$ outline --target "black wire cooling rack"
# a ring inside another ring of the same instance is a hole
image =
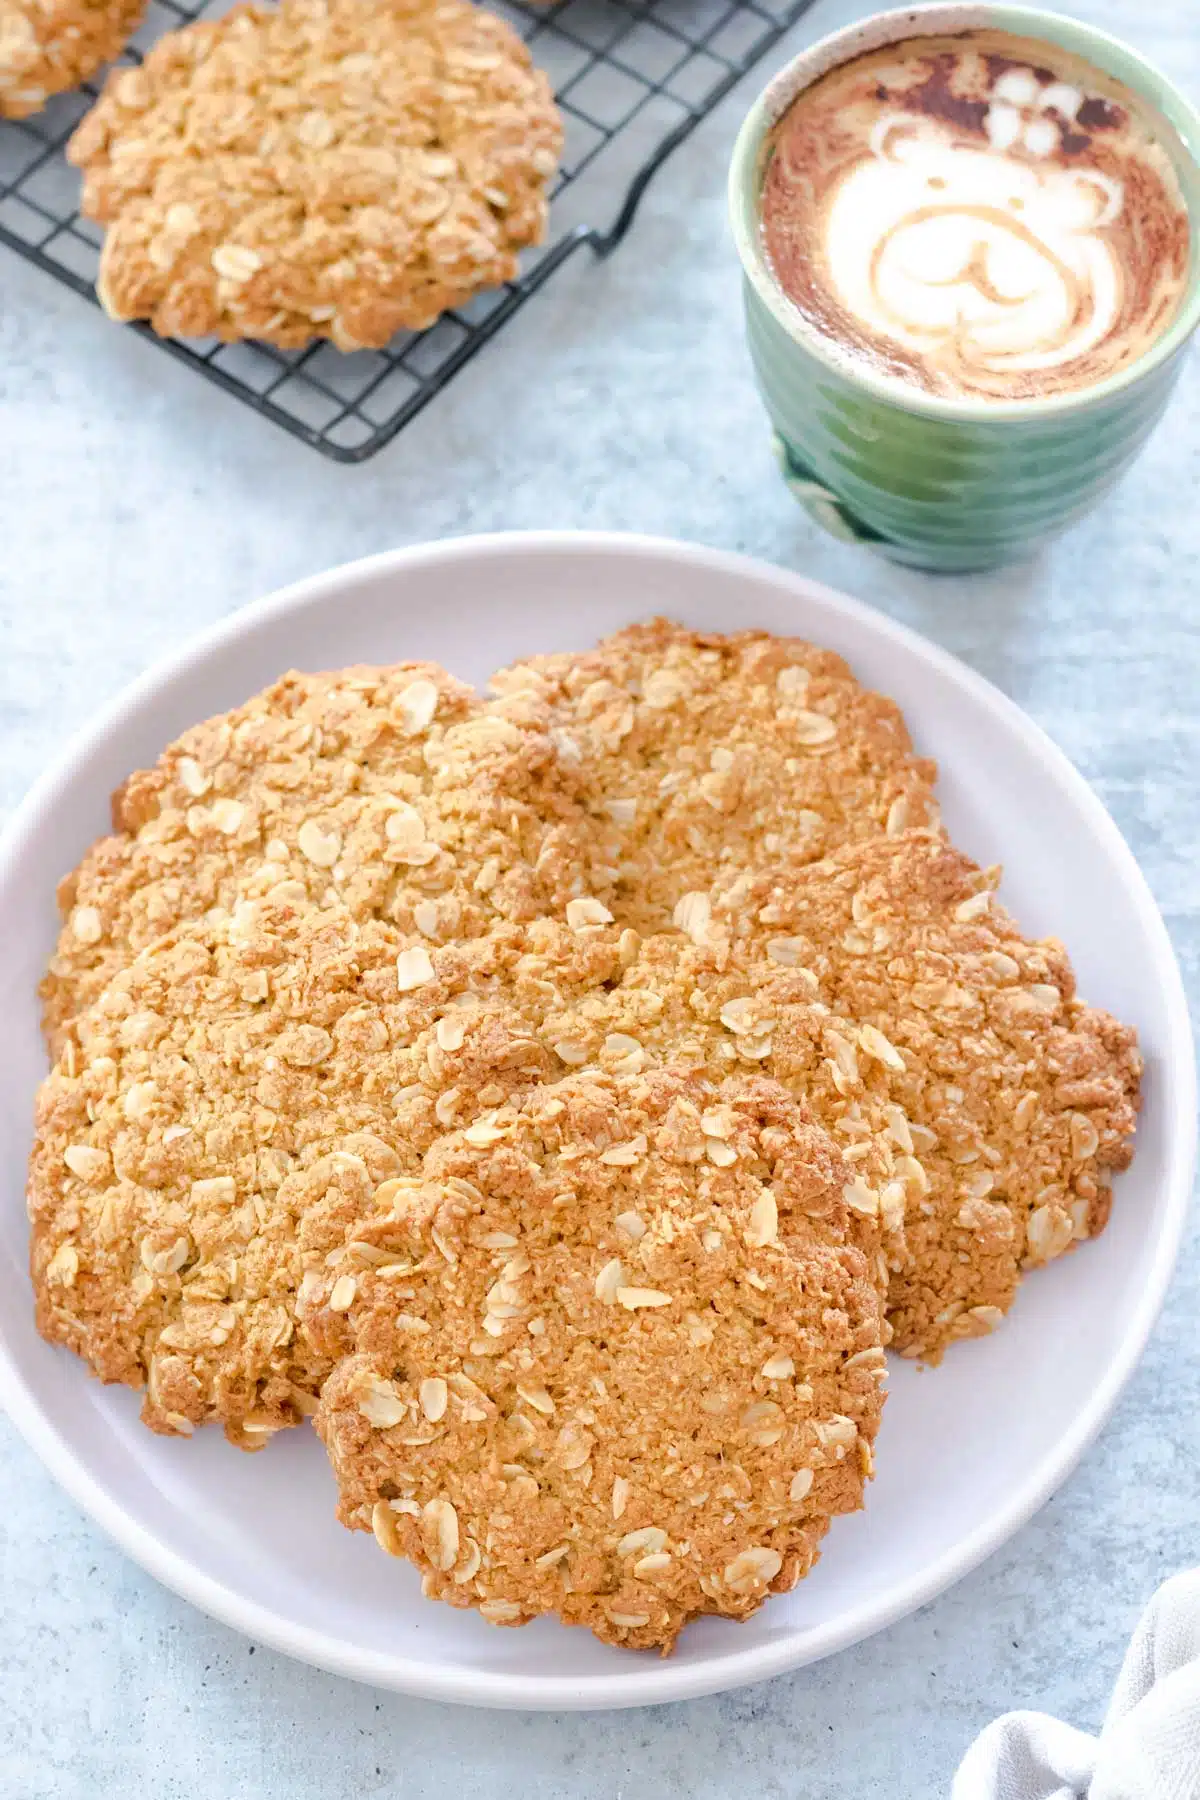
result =
[[[385,351],[345,354],[325,342],[290,354],[259,343],[160,340],[144,326],[131,327],[324,454],[346,463],[365,460],[393,438],[572,255],[585,247],[600,258],[609,255],[626,235],[647,185],[664,160],[816,0],[557,0],[549,6],[492,0],[492,8],[518,29],[553,82],[564,118],[566,145],[552,200],[551,231],[545,244],[524,257],[520,279],[443,315],[428,331],[399,335]],[[79,178],[63,155],[66,141],[96,94],[92,86],[54,99],[41,113],[21,122],[0,120],[0,240],[93,302],[101,230],[77,213]],[[125,59],[135,61],[163,31],[225,10],[228,0],[194,6],[183,0],[155,0]]]

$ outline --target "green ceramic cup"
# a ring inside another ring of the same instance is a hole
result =
[[[1163,76],[1125,46],[1098,30],[1039,8],[998,4],[927,4],[872,16],[803,52],[774,78],[749,112],[735,145],[730,178],[731,220],[743,269],[748,343],[785,478],[799,501],[828,529],[904,564],[941,571],[971,571],[1017,559],[1091,509],[1136,456],[1166,405],[1200,314],[1200,116]],[[798,93],[827,70],[873,48],[907,37],[984,27],[1048,41],[1084,57],[1157,107],[1175,129],[1183,149],[1175,160],[1193,224],[1189,289],[1172,327],[1132,366],[1090,388],[1033,401],[979,402],[924,394],[839,361],[785,295],[768,267],[760,237],[759,206],[767,134]]]

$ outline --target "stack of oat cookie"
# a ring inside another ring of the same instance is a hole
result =
[[[432,665],[288,676],[241,708],[195,727],[116,795],[113,830],[62,884],[63,931],[43,987],[54,1069],[40,1093],[29,1189],[38,1325],[103,1378],[143,1390],[145,1423],[178,1434],[215,1422],[244,1450],[311,1415],[339,1478],[342,1520],[421,1568],[426,1593],[508,1625],[550,1612],[623,1646],[664,1648],[699,1613],[744,1617],[809,1571],[831,1517],[860,1506],[881,1411],[885,1345],[928,1362],[999,1325],[1022,1275],[1104,1228],[1112,1174],[1129,1160],[1141,1065],[1132,1032],[1079,1001],[1061,944],[1026,939],[993,897],[997,877],[956,851],[939,827],[931,766],[914,755],[901,715],[825,650],[756,632],[707,637],[656,620],[579,654],[538,658],[501,673],[484,700]]]
[[[146,319],[160,335],[261,340],[292,349],[324,337],[344,351],[385,346],[399,330],[427,328],[447,309],[516,276],[518,252],[542,239],[563,133],[549,84],[510,25],[468,0],[241,0],[224,16],[165,34],[139,67],[116,70],[70,141],[68,157],[83,170],[82,212],[107,227],[96,291],[114,319]],[[35,113],[54,95],[87,79],[122,49],[141,19],[145,0],[0,0],[0,117]]]

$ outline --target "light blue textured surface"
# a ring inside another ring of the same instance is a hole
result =
[[[392,449],[361,469],[330,466],[6,253],[0,262],[0,806],[13,805],[74,723],[189,632],[271,587],[342,560],[408,540],[507,526],[584,525],[659,531],[761,554],[866,597],[955,650],[1026,706],[1091,778],[1136,850],[1167,917],[1194,993],[1200,973],[1200,879],[1196,843],[1200,756],[1200,418],[1200,363],[1193,366],[1150,450],[1101,511],[1034,564],[973,580],[908,575],[821,535],[789,498],[776,472],[741,342],[738,278],[723,219],[727,150],[755,81],[707,123],[651,189],[633,236],[607,267],[572,266]],[[1200,1381],[1194,1344],[1200,1286],[1194,1234],[1162,1324],[1110,1427],[1065,1490],[993,1560],[921,1614],[824,1665],[752,1690],[661,1711],[560,1719],[458,1712],[356,1688],[249,1645],[156,1586],[83,1519],[0,1420],[0,1800],[329,1800],[342,1795],[475,1800],[717,1800],[923,1800],[947,1792],[950,1772],[973,1731],[1008,1705],[1047,1706],[1086,1726],[1098,1722],[1132,1621],[1160,1578],[1200,1558],[1194,1476],[1200,1454]],[[1198,96],[1200,35],[1191,7],[1144,0],[1080,0],[1066,9],[1129,37]],[[824,0],[795,43],[870,10],[858,0]]]

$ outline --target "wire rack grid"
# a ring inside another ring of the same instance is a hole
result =
[[[260,343],[160,340],[144,326],[131,327],[322,453],[346,463],[366,460],[398,434],[568,259],[584,247],[604,258],[623,240],[652,175],[710,111],[816,0],[556,0],[549,6],[518,0],[491,0],[492,8],[517,28],[553,82],[564,121],[566,144],[552,199],[550,236],[525,258],[519,279],[446,314],[424,332],[401,334],[382,352],[343,353],[323,342],[289,354]],[[78,213],[79,176],[64,159],[66,142],[98,91],[93,84],[56,98],[39,114],[20,122],[0,120],[0,241],[93,302],[102,231]],[[186,0],[150,0],[146,19],[121,61],[135,61],[163,31],[225,10],[229,0],[193,5]]]

